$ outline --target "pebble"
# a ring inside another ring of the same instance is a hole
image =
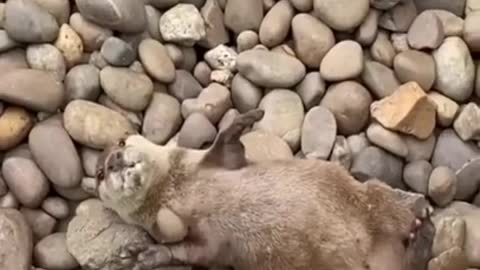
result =
[[[4,209],[0,208],[0,230],[2,233],[2,237],[0,240],[0,256],[2,259],[2,269],[7,270],[30,270],[32,262],[33,241],[32,232],[25,218],[18,210],[12,209]]]
[[[380,11],[379,11],[375,9],[370,9],[365,19],[355,32],[355,40],[359,43],[364,46],[368,46],[372,44],[374,41],[377,35],[378,31],[378,22],[380,15]]]
[[[4,52],[16,47],[19,45],[16,41],[11,38],[5,30],[0,30],[0,52]]]
[[[263,95],[263,91],[258,87],[246,79],[240,74],[236,74],[232,81],[231,92],[232,102],[234,107],[237,108],[240,113],[244,113],[257,108],[261,100]]]
[[[478,105],[473,102],[468,102],[470,103],[464,105],[460,110],[459,114],[456,117],[453,123],[453,127],[456,132],[461,139],[465,141],[472,140],[480,140],[480,109]]]
[[[351,30],[355,28],[360,25],[366,16],[369,10],[369,0],[358,0],[354,2],[346,0],[313,0],[314,14],[321,20],[327,24],[333,29],[339,31],[346,31]],[[344,8],[348,6],[348,9]]]
[[[377,9],[383,10],[387,10],[393,7],[398,4],[402,0],[370,0],[370,5]]]
[[[153,39],[146,39],[142,40],[138,47],[138,52],[140,60],[148,74],[158,81],[162,83],[172,83],[175,79],[175,67],[173,62],[171,58],[170,58],[164,45],[157,41]]]
[[[102,149],[108,145],[114,143],[127,134],[135,134],[136,132],[131,123],[123,116],[121,114],[103,106],[86,100],[73,100],[66,107],[63,115],[63,119],[65,128],[71,137],[77,142],[95,149]]]
[[[182,123],[181,108],[179,101],[173,97],[164,93],[153,93],[152,100],[146,110],[142,127],[142,135],[144,136],[153,143],[162,145],[168,141],[180,128]]]
[[[107,3],[95,0],[75,0],[76,6],[81,15],[86,19],[103,27],[123,33],[138,33],[144,31],[146,24],[146,14],[143,1],[117,0],[112,0]]]
[[[454,198],[457,191],[457,178],[454,171],[447,167],[443,166],[439,166],[434,169],[431,174],[428,183],[428,195],[438,206],[443,207],[449,204]]]
[[[396,76],[401,83],[406,83],[410,81],[414,81],[418,83],[422,89],[426,91],[430,90],[433,85],[435,81],[435,62],[432,56],[424,52],[415,50],[407,50],[396,55],[393,62],[393,65]]]
[[[394,58],[396,54],[395,48],[391,42],[389,36],[387,32],[383,30],[380,30],[377,35],[376,38],[370,48],[370,53],[373,59],[374,60],[387,66],[392,67]]]
[[[401,86],[391,95],[379,101],[373,102],[370,108],[370,112],[373,118],[379,122],[383,126],[389,129],[412,135],[420,139],[427,139],[432,133],[436,123],[435,116],[435,107],[430,101],[425,93],[416,82],[409,82]]]
[[[76,12],[70,16],[69,24],[72,28],[80,37],[82,41],[84,48],[84,52],[92,52],[100,49],[102,45],[107,39],[113,35],[113,31],[109,29],[96,24],[84,18],[80,13]]]
[[[163,41],[163,37],[161,35],[159,25],[159,21],[162,14],[161,13],[158,9],[153,6],[146,3],[145,7],[145,11],[147,23],[147,30],[149,35],[154,39],[159,41]]]
[[[366,61],[361,77],[364,83],[377,98],[384,98],[391,95],[400,85],[400,83],[396,77],[394,71],[386,66],[378,62],[374,61]]]
[[[330,161],[336,162],[341,165],[346,169],[349,170],[351,166],[353,159],[353,157],[347,141],[345,137],[343,136],[337,136],[330,156]]]
[[[340,83],[332,85],[328,88],[326,93],[320,103],[320,105],[326,107],[334,114],[337,124],[339,133],[343,135],[351,135],[360,132],[367,124],[369,117],[369,108],[372,102],[372,97],[366,88],[360,84],[354,81],[345,81]]]
[[[135,53],[132,47],[127,43],[119,38],[113,36],[106,39],[103,44],[101,48],[100,52],[105,60],[110,64],[114,66],[130,66],[135,59]]]
[[[63,219],[68,217],[69,215],[70,210],[67,201],[60,197],[48,197],[43,201],[42,206],[41,206],[44,211],[50,215],[58,219]]]
[[[456,116],[459,109],[459,105],[451,99],[437,92],[432,92],[428,93],[428,97],[433,104],[434,104],[436,108],[437,122],[440,125],[444,127],[449,127],[453,122]]]
[[[31,69],[16,69],[4,74],[0,75],[0,100],[12,103],[35,111],[54,112],[63,104],[64,94],[63,84],[55,79],[55,76],[46,71]]]
[[[403,33],[391,33],[390,37],[393,47],[394,47],[396,52],[398,53],[406,51],[411,49],[409,45],[408,46],[408,41],[407,34]]]
[[[226,69],[232,71],[236,70],[235,69],[237,54],[234,49],[228,47],[222,44],[210,50],[205,53],[204,58],[209,65],[212,69]]]
[[[79,266],[75,259],[68,251],[66,243],[66,233],[54,233],[44,238],[36,244],[34,248],[33,255],[36,265],[48,269],[52,269],[72,270]]]
[[[208,143],[212,143],[216,136],[217,132],[215,127],[204,114],[196,112],[189,115],[186,119],[181,128],[178,134],[178,146],[193,149],[200,149]]]
[[[78,186],[83,175],[82,167],[80,158],[74,143],[67,132],[61,124],[50,124],[41,122],[34,127],[29,134],[28,143],[35,161],[42,171],[53,184],[67,188]]]
[[[432,255],[435,257],[439,256],[442,253],[454,247],[463,248],[465,242],[466,224],[464,219],[460,217],[447,216],[442,218],[435,224],[436,228],[436,231],[432,247]]]
[[[28,111],[21,107],[14,106],[10,106],[5,108],[3,112],[0,115],[0,150],[7,150],[12,148],[16,146],[22,142],[28,135],[34,124],[33,118]]]
[[[473,91],[475,75],[475,67],[468,48],[464,41],[458,37],[447,37],[436,51],[433,52],[436,68],[436,80],[434,86],[437,90],[452,99],[458,102],[464,102],[472,95]]]
[[[323,22],[309,14],[298,14],[293,17],[291,24],[291,29],[295,53],[299,60],[303,62],[308,68],[319,68],[321,62],[327,53],[335,44],[335,37],[333,31]]]
[[[237,51],[240,52],[254,48],[259,42],[259,38],[257,33],[251,30],[247,30],[238,34],[236,41],[237,45]]]
[[[410,27],[408,31],[408,40],[409,44],[412,48],[420,50],[425,49],[434,49],[438,48],[443,41],[445,36],[443,25],[438,17],[434,13],[430,12],[421,12],[415,19]]]
[[[480,22],[480,12],[476,11],[477,12],[472,12],[467,15],[465,19],[465,22],[463,32],[463,38],[466,43],[468,46],[471,52],[480,52],[480,28],[477,26]]]
[[[341,81],[354,78],[361,74],[364,64],[362,49],[360,44],[351,40],[346,40],[338,43],[328,51],[328,52],[322,60],[320,66],[320,73],[323,79],[327,81]],[[346,62],[350,63],[347,65],[343,64]]]
[[[316,106],[309,110],[305,116],[302,127],[301,146],[302,153],[304,154],[307,159],[320,159],[327,160],[331,154],[337,135],[337,125],[334,114],[328,109],[322,106]]]
[[[263,109],[265,113],[263,118],[253,125],[253,130],[258,130],[267,131],[285,140],[293,151],[297,150],[300,144],[301,136],[302,124],[304,120],[305,114],[302,102],[298,94],[290,90],[282,89],[275,89],[266,94],[261,101],[258,108]]]
[[[34,1],[28,0],[10,0],[6,2],[5,9],[5,20],[4,27],[10,37],[18,42],[31,43],[45,43],[54,41],[56,39],[59,32],[59,26],[54,16]]]
[[[465,0],[452,0],[454,1],[448,0],[415,0],[415,4],[417,7],[419,11],[421,11],[431,9],[440,9],[449,11],[453,13],[458,16],[460,16],[464,13],[465,9]]]
[[[231,96],[229,89],[224,86],[217,83],[212,83],[206,88],[201,91],[197,98],[186,99],[182,102],[181,109],[182,115],[185,119],[191,114],[195,112],[201,113],[207,117],[213,124],[217,124],[220,120],[226,111],[227,111],[232,107]]]
[[[167,42],[171,42],[190,47],[199,41],[205,38],[206,34],[204,21],[199,11],[194,5],[188,4],[178,4],[167,10],[160,18],[159,25],[162,38]]]
[[[435,147],[436,141],[435,133],[433,134],[426,139],[421,140],[413,136],[403,136],[403,139],[406,144],[408,149],[408,153],[406,157],[406,161],[410,162],[420,160],[430,160],[432,156]]]
[[[207,0],[200,10],[201,15],[205,21],[205,30],[206,34],[204,39],[199,42],[199,46],[200,45],[207,48],[213,48],[221,44],[227,44],[230,40],[229,34],[225,26],[224,21],[224,13],[217,0]]]
[[[110,99],[107,95],[103,94],[102,93],[98,99],[98,104],[102,105],[118,113],[127,119],[133,126],[136,131],[138,131],[140,126],[142,123],[142,114],[139,112],[132,112],[124,109]]]
[[[98,160],[101,153],[101,151],[87,147],[84,146],[80,148],[80,156],[81,158],[84,171],[86,176],[94,177],[96,174],[96,165]]]
[[[62,197],[71,201],[82,201],[90,197],[91,195],[84,190],[83,189],[81,185],[78,186],[74,188],[64,188],[57,186],[53,186],[54,190]],[[83,178],[82,181],[83,183]]]
[[[82,64],[74,67],[69,70],[65,77],[65,81],[66,103],[76,99],[81,99],[93,101],[97,100],[101,92],[100,77],[100,70],[96,67],[92,65],[88,64]]]
[[[185,70],[175,70],[175,79],[172,83],[168,85],[168,93],[176,98],[181,101],[192,98],[197,98],[200,93],[203,89],[199,82],[193,77],[191,73]]]
[[[429,162],[425,160],[418,160],[409,163],[405,165],[403,173],[403,181],[414,191],[426,195],[429,190],[431,184],[429,181],[433,168]]]
[[[127,68],[122,68],[112,67],[108,66],[100,71],[100,83],[104,91],[112,100],[123,108],[135,112],[144,110],[148,105],[151,99],[153,92],[153,83],[147,75],[135,72]]]
[[[237,34],[242,32],[246,30],[251,30],[257,32],[259,29],[264,17],[264,10],[262,1],[254,0],[229,0],[226,4],[224,11],[224,18],[225,26],[230,30]]]
[[[66,64],[70,67],[77,64],[82,61],[83,51],[83,43],[79,35],[67,24],[63,24],[60,28],[57,39],[54,44],[62,53],[65,59]]]
[[[445,166],[450,168],[455,171],[459,170],[462,166],[470,160],[480,156],[480,151],[476,145],[472,142],[465,142],[461,140],[453,129],[444,129],[439,135],[435,147],[432,158],[432,165],[435,167],[441,166]]]
[[[41,70],[52,72],[57,80],[62,82],[65,77],[66,73],[66,64],[63,56],[61,52],[54,46],[50,44],[47,43],[43,44],[36,44],[28,46],[26,50],[26,58],[28,63],[31,68]]]
[[[384,128],[379,124],[374,122],[367,128],[366,133],[367,137],[371,143],[380,147],[400,157],[405,157],[408,153],[408,148],[406,144],[400,135],[392,131],[388,130]]]
[[[67,23],[70,15],[70,11],[71,7],[70,2],[67,0],[34,0],[35,2],[45,9],[51,14],[55,17],[56,21],[60,24]]]
[[[421,13],[431,13],[435,14],[440,21],[443,27],[443,31],[444,31],[446,37],[451,36],[462,36],[464,29],[465,24],[464,19],[461,18],[449,11],[440,9],[432,9],[424,11]]]
[[[476,157],[470,160],[469,160],[461,167],[455,172],[457,180],[456,186],[456,190],[455,199],[459,200],[470,201],[474,198],[480,186],[480,176],[478,175],[478,171],[480,168],[480,157]]]
[[[312,10],[313,8],[313,0],[290,0],[291,4],[295,7],[295,9],[301,12],[308,12]]]
[[[294,157],[291,149],[287,143],[282,139],[275,135],[271,133],[266,131],[257,130],[246,133],[240,137],[240,141],[241,141],[245,148],[245,154],[247,159],[253,162],[257,162],[273,160],[281,160],[290,159]]]
[[[18,48],[16,49],[12,49],[8,51],[4,52],[0,54],[0,74],[3,74],[16,69],[25,69],[29,68],[29,66],[26,59],[26,55],[25,50]]]
[[[357,179],[361,181],[365,181],[369,179],[376,178],[395,188],[404,188],[405,186],[402,181],[403,169],[404,165],[401,159],[375,146],[369,146],[360,151],[354,159],[350,172]]]
[[[280,0],[267,12],[260,26],[259,31],[259,39],[262,44],[270,48],[281,44],[285,39],[289,33],[292,19],[295,14],[294,8],[288,0]]]
[[[19,203],[15,196],[12,192],[8,192],[7,194],[2,197],[0,197],[0,208],[9,208],[16,209],[19,207]]]
[[[2,164],[2,174],[6,183],[10,190],[18,200],[22,204],[27,207],[34,208],[40,206],[44,198],[48,195],[49,189],[49,184],[47,179],[44,174],[34,161],[30,159],[18,157],[11,157],[4,160]]]
[[[306,67],[297,59],[288,55],[261,50],[248,50],[238,54],[236,65],[238,72],[248,80],[260,87],[277,88],[287,88],[292,87],[302,80],[306,73]]]
[[[353,157],[354,157],[364,149],[369,146],[370,146],[370,142],[368,140],[365,132],[363,132],[356,134],[352,135],[347,138],[348,145]]]
[[[312,72],[307,73],[303,80],[300,83],[296,85],[295,89],[298,94],[302,100],[304,107],[308,110],[317,105],[320,101],[324,95],[326,90],[326,83],[322,78],[319,72],[312,71]]]
[[[437,257],[430,260],[428,264],[428,269],[435,270],[458,270],[467,269],[468,265],[466,256],[463,249],[458,247],[454,247],[442,253]]]
[[[411,0],[404,0],[392,8],[388,10],[384,11],[384,13],[380,16],[379,21],[379,26],[385,29],[395,32],[407,32],[409,28],[415,19],[417,15],[417,9],[415,3]]]

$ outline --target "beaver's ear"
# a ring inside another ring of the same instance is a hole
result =
[[[244,129],[251,126],[258,121],[264,116],[264,111],[260,109],[255,109],[243,114],[236,116],[230,124],[221,130],[219,132],[214,142],[208,150],[200,165],[207,167],[219,167],[231,170],[238,169],[244,167],[247,163],[244,146],[240,141],[240,137]]]

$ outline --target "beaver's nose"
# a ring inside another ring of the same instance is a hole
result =
[[[115,150],[110,153],[107,158],[105,162],[105,168],[109,171],[118,171],[122,169],[124,167],[125,163],[123,156],[123,152],[119,149],[120,150]]]

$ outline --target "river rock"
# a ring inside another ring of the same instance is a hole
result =
[[[1,265],[3,270],[30,270],[32,262],[33,238],[31,229],[22,214],[18,210],[12,209],[0,209],[0,230],[3,236],[0,240],[0,257],[2,257],[2,261]]]
[[[97,100],[99,96],[101,91],[100,80],[100,70],[94,66],[89,64],[84,64],[75,66],[69,70],[65,78],[66,103],[76,99],[81,99],[93,101]]]
[[[480,177],[477,173],[480,167],[480,157],[475,157],[477,158],[472,159],[467,162],[459,169],[455,172],[457,180],[456,186],[456,190],[455,199],[460,200],[466,200],[470,201],[476,194],[480,185]]]
[[[10,71],[17,69],[25,69],[29,68],[29,66],[26,59],[26,51],[20,48],[16,48],[18,49],[12,49],[8,51],[4,52],[0,54],[0,74],[3,74]]]
[[[20,203],[27,207],[34,208],[40,206],[44,198],[48,195],[49,189],[49,184],[47,179],[43,173],[33,160],[20,157],[9,157],[4,160],[1,168],[3,176],[11,192],[13,193]]]
[[[34,243],[38,242],[38,241],[47,236],[53,233],[56,225],[57,225],[57,221],[53,217],[49,215],[44,211],[40,209],[35,209],[23,207],[19,209],[26,219],[28,223],[32,229],[34,239]]]
[[[412,23],[415,19],[417,15],[417,9],[414,0],[404,0],[392,8],[388,10],[384,11],[379,20],[379,26],[385,29],[395,32],[407,32]]]
[[[68,252],[66,242],[66,234],[61,232],[57,232],[48,236],[44,238],[35,245],[33,254],[37,266],[49,269],[54,269],[71,270],[77,268],[78,264],[73,256]]]
[[[165,83],[171,83],[175,78],[175,67],[172,60],[169,56],[165,47],[159,42],[155,40],[151,39],[146,39],[141,41],[138,48],[139,57],[146,70],[149,74],[151,76],[160,82]]]
[[[430,160],[432,156],[435,147],[436,141],[435,133],[433,134],[426,139],[422,140],[415,137],[411,135],[403,136],[403,139],[406,144],[408,149],[408,153],[405,159],[410,162],[418,160]]]
[[[377,123],[373,123],[366,129],[366,134],[369,141],[378,146],[390,152],[391,153],[401,157],[405,157],[408,153],[408,148],[406,144],[400,135],[392,131],[386,129]]]
[[[368,46],[372,44],[373,43],[378,32],[378,20],[381,12],[375,9],[370,9],[368,15],[356,31],[355,36],[356,41],[360,43],[361,45]]]
[[[461,38],[453,36],[445,39],[438,49],[433,52],[433,56],[436,64],[436,80],[434,86],[437,90],[452,99],[458,102],[462,102],[468,99],[471,95],[473,91],[475,75],[475,67],[468,48],[464,41]]]
[[[209,65],[212,69],[218,69],[222,70],[226,69],[231,71],[235,70],[236,59],[238,55],[235,50],[222,44],[215,47],[205,53],[204,58]]]
[[[77,64],[82,60],[83,52],[83,43],[79,35],[67,24],[63,24],[60,28],[57,39],[54,44],[62,53],[64,57],[66,63],[69,67],[73,66]]]
[[[237,58],[237,69],[240,74],[258,86],[272,88],[288,88],[293,86],[302,80],[306,73],[306,68],[298,59],[284,54],[255,49],[245,51],[239,54]]]
[[[472,142],[465,142],[461,140],[453,129],[444,129],[439,135],[437,141],[434,152],[432,158],[432,164],[434,167],[443,166],[449,167],[455,171],[459,170],[462,166],[470,160],[480,156],[480,151],[476,145]]]
[[[187,99],[182,102],[181,109],[183,117],[186,118],[191,114],[195,112],[199,112],[206,116],[213,124],[217,124],[220,120],[226,111],[232,107],[231,94],[229,90],[224,86],[217,83],[212,83],[206,88],[202,90],[197,98]]]
[[[135,111],[135,112],[144,110],[148,105],[151,99],[153,92],[153,83],[147,75],[135,72],[127,68],[106,67],[100,71],[100,84],[105,92],[115,103],[128,110]]]
[[[369,117],[369,109],[372,102],[372,97],[366,88],[354,81],[344,81],[330,86],[320,103],[320,105],[330,110],[334,114],[338,128],[339,133],[343,135],[351,135],[360,132],[367,124]]]
[[[428,264],[428,270],[460,270],[467,269],[468,265],[467,258],[465,254],[464,250],[458,247],[454,247],[442,253],[438,256],[430,260]]]
[[[229,43],[230,39],[229,35],[224,23],[224,13],[217,0],[207,0],[200,10],[201,15],[205,21],[205,30],[206,34],[204,39],[199,42],[199,46],[200,45],[207,48],[213,48],[221,44]]]
[[[216,136],[217,132],[216,128],[204,114],[198,112],[194,112],[187,117],[180,130],[178,134],[178,140],[177,142],[178,146],[193,149],[200,149],[207,144],[213,142]]]
[[[293,17],[291,24],[291,29],[295,53],[300,60],[309,68],[319,68],[321,61],[327,53],[335,44],[335,37],[332,30],[328,26],[318,19],[311,15],[303,13],[304,14],[298,14]]]
[[[431,174],[428,183],[428,195],[438,206],[443,207],[449,204],[454,198],[457,191],[457,178],[454,171],[447,167],[443,166],[439,166],[434,169]]]
[[[224,20],[226,27],[232,31],[237,34],[243,31],[248,30],[252,30],[258,32],[264,16],[264,10],[262,1],[254,0],[228,0],[224,10]]]
[[[142,127],[142,135],[154,143],[162,145],[168,141],[179,129],[182,123],[181,109],[180,104],[177,99],[164,93],[154,93],[152,99],[152,100],[146,110]]]
[[[346,0],[313,0],[314,14],[321,20],[327,24],[333,29],[339,31],[346,31],[351,30],[359,26],[368,13],[369,7],[369,0],[360,0],[353,2]]]
[[[19,207],[19,203],[15,196],[12,192],[9,192],[1,197],[0,198],[0,208],[7,208],[16,209]]]
[[[175,74],[175,78],[174,82],[168,85],[168,93],[176,98],[181,101],[192,98],[197,98],[201,91],[202,91],[202,87],[198,81],[193,77],[191,73],[185,70],[176,70],[174,74]]]
[[[328,109],[322,106],[316,106],[309,110],[306,115],[302,126],[301,149],[306,158],[313,159],[320,159],[327,160],[331,153],[336,139],[337,131],[337,126],[334,114]]]
[[[58,219],[64,219],[68,217],[69,215],[70,210],[67,201],[60,197],[47,197],[43,202],[41,208],[50,215]]]
[[[236,74],[233,79],[231,89],[232,101],[235,108],[237,108],[240,113],[244,113],[253,109],[257,108],[260,102],[263,95],[263,90],[256,86],[239,74]]]
[[[435,108],[419,85],[415,82],[410,82],[401,86],[391,95],[379,101],[373,102],[370,109],[372,117],[385,127],[393,130],[412,135],[420,139],[426,139],[431,135],[435,126]]]
[[[295,89],[301,98],[305,108],[308,110],[317,105],[320,101],[324,95],[326,90],[326,85],[319,72],[308,72],[302,81],[298,84]]]
[[[480,140],[480,109],[478,105],[473,102],[469,102],[469,103],[463,106],[458,115],[454,121],[453,126],[454,129],[461,139],[465,141],[472,140]]]
[[[372,59],[389,67],[392,67],[394,58],[396,54],[395,48],[394,48],[392,43],[387,32],[383,30],[379,30],[377,36],[370,48],[370,52]]]
[[[400,83],[396,77],[394,71],[386,66],[378,62],[374,61],[366,61],[361,77],[366,86],[373,92],[371,93],[378,98],[384,98],[392,94],[400,85]]]
[[[87,146],[97,149],[102,149],[108,145],[114,143],[125,135],[137,133],[131,123],[123,116],[121,114],[103,106],[86,100],[73,100],[66,107],[63,116],[65,128],[71,137],[76,141]]]
[[[19,105],[35,111],[54,112],[63,104],[64,94],[63,83],[56,80],[54,75],[46,71],[31,69],[16,69],[4,74],[0,75],[0,100]]]
[[[480,12],[476,11],[478,12],[472,12],[467,15],[465,19],[465,22],[463,32],[463,38],[466,43],[469,47],[472,52],[480,52],[480,27],[479,29],[478,25],[480,22]]]
[[[82,164],[79,155],[73,142],[69,135],[62,125],[58,125],[45,123],[40,123],[35,126],[30,133],[28,142],[33,156],[38,165],[52,183],[56,185],[68,188],[74,187],[80,184],[80,181],[83,176]]]
[[[442,25],[445,36],[462,36],[464,29],[465,23],[463,19],[449,11],[441,9],[429,9],[431,10],[426,10],[421,13],[431,13],[435,14],[440,21]]]
[[[404,181],[410,188],[416,192],[426,195],[429,190],[429,184],[431,184],[429,180],[431,178],[431,174],[433,169],[432,165],[426,160],[419,160],[408,163],[404,168],[403,175]]]
[[[98,161],[101,151],[87,147],[84,146],[80,148],[80,154],[84,171],[87,176],[94,177],[96,174],[96,165]]]
[[[138,33],[144,31],[146,24],[146,14],[143,1],[117,0],[107,1],[109,2],[103,2],[95,0],[75,0],[76,6],[83,17],[88,20],[101,26],[124,33]]]
[[[466,224],[464,219],[460,217],[447,216],[442,218],[435,224],[436,228],[436,231],[432,247],[432,255],[435,257],[439,256],[442,253],[454,247],[463,248],[465,240]]]
[[[433,85],[435,81],[435,64],[434,60],[432,56],[426,53],[420,51],[412,50],[407,50],[396,55],[393,62],[395,73],[400,82],[405,83],[410,81],[414,81],[418,83],[422,89],[426,91],[430,90]]]
[[[337,163],[341,165],[346,169],[349,170],[351,166],[353,160],[353,156],[349,146],[348,142],[344,136],[337,136],[330,156],[330,161],[336,162]]]
[[[112,65],[117,66],[129,66],[135,59],[135,53],[133,49],[129,44],[122,40],[113,36],[106,39],[103,44],[100,51],[105,60]]]
[[[443,41],[445,35],[444,31],[443,26],[439,18],[434,13],[428,12],[421,12],[415,19],[410,27],[408,31],[408,39],[409,45],[413,48],[418,50],[427,49],[434,49],[438,48]]]
[[[357,42],[350,40],[346,40],[338,43],[328,51],[328,52],[322,60],[320,66],[320,73],[323,79],[330,81],[341,81],[357,77],[362,72],[364,63],[362,48]],[[343,64],[346,62],[350,63],[347,65]]]
[[[190,47],[199,41],[205,38],[206,33],[204,21],[198,9],[194,5],[188,4],[177,4],[162,14],[159,22],[160,30],[163,39],[168,42],[177,43],[181,45]]]
[[[112,30],[108,29],[96,24],[91,21],[85,19],[80,13],[76,12],[70,16],[69,24],[81,38],[84,46],[84,51],[88,52],[92,52],[101,48],[102,45],[107,38],[112,36],[113,34]]]
[[[449,11],[453,13],[458,16],[462,16],[464,12],[466,4],[466,0],[415,0],[415,3],[419,11],[421,11],[431,9],[440,9]]]
[[[453,122],[455,118],[460,107],[456,102],[449,98],[437,92],[431,92],[428,95],[428,97],[433,104],[435,105],[437,118],[437,123],[444,127],[449,127]]]
[[[10,37],[16,41],[27,43],[46,43],[54,41],[57,37],[59,30],[59,26],[54,16],[53,16],[44,8],[34,1],[28,0],[10,0],[6,2],[5,9],[5,20],[4,27]]]
[[[28,111],[21,107],[14,106],[10,106],[5,109],[0,115],[0,150],[6,150],[12,148],[16,146],[27,137],[27,136],[34,124],[32,115],[30,115]]]
[[[305,116],[303,105],[301,99],[295,92],[284,89],[275,89],[264,96],[259,105],[259,108],[265,111],[264,117],[253,125],[253,130],[261,130],[270,132],[285,140],[293,150],[297,150],[300,144],[302,124]]]
[[[50,44],[46,43],[44,44],[36,44],[28,46],[26,50],[26,56],[28,64],[31,68],[36,69],[48,71],[53,73],[58,81],[62,81],[65,77],[66,73],[66,64],[63,56],[61,52],[54,46]]]
[[[292,150],[289,146],[284,140],[273,134],[269,132],[257,130],[258,131],[254,131],[248,132],[241,136],[240,140],[245,147],[245,154],[247,159],[256,162],[266,161],[273,160],[279,160],[289,159],[293,158]]]
[[[295,13],[294,7],[290,4],[289,0],[280,0],[267,12],[260,26],[259,33],[259,38],[261,43],[266,46],[270,48],[281,44],[287,36],[290,30],[291,21]]]

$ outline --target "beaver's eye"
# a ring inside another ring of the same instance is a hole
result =
[[[120,139],[118,143],[118,146],[123,147],[125,146],[125,140],[124,139]]]
[[[99,169],[96,173],[96,176],[97,180],[103,180],[104,178],[104,174],[103,169]]]

